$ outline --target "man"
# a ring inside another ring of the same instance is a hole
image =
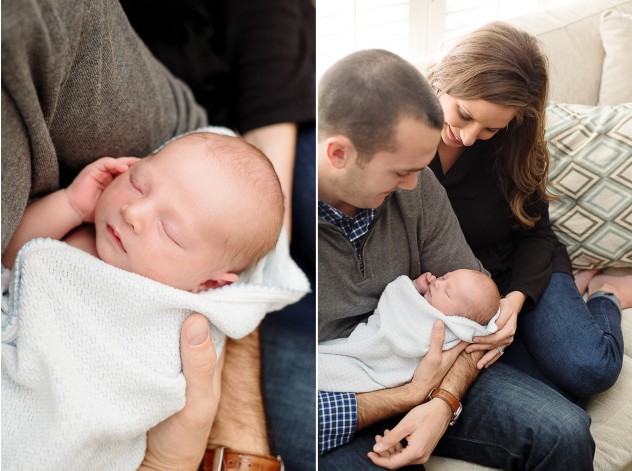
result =
[[[414,278],[427,271],[440,275],[461,267],[483,270],[466,243],[444,191],[427,166],[435,154],[444,118],[438,101],[419,71],[402,59],[384,50],[360,51],[338,61],[322,78],[319,85],[318,187],[319,195],[319,341],[346,336],[376,308],[380,294],[389,282],[402,274]],[[429,352],[420,363],[410,383],[400,387],[356,395],[352,392],[319,393],[319,469],[373,470],[365,455],[376,465],[393,469],[427,461],[432,452],[499,468],[560,469],[592,469],[594,443],[589,432],[590,419],[586,413],[544,385],[501,363],[477,376],[476,363],[482,353],[465,354],[463,344],[442,353],[443,327],[439,322],[434,327]]]

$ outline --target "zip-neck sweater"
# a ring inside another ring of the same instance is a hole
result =
[[[482,265],[475,257],[466,242],[444,189],[438,182],[431,170],[425,169],[420,172],[417,186],[413,191],[397,190],[386,199],[379,208],[357,255],[353,246],[342,230],[319,218],[318,225],[318,295],[319,341],[348,336],[359,322],[364,322],[377,306],[380,296],[387,285],[402,274],[414,279],[427,270],[437,276],[461,268],[467,268],[484,271]]]

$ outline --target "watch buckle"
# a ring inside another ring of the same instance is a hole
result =
[[[222,471],[225,447],[222,446],[215,449],[216,450],[213,456],[213,464],[212,471]]]

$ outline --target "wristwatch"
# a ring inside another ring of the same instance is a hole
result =
[[[462,410],[462,405],[460,401],[451,393],[443,389],[439,388],[433,388],[430,392],[427,398],[426,402],[432,399],[437,398],[442,400],[449,406],[452,411],[453,415],[452,419],[449,425],[451,426],[455,423],[459,416]]]
[[[207,448],[202,462],[198,471],[284,471],[284,465],[280,456],[272,456],[241,452],[223,447],[216,448]]]

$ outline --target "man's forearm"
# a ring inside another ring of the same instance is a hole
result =
[[[432,385],[425,388],[413,383],[409,383],[399,387],[366,393],[360,393],[356,395],[357,407],[357,420],[356,429],[360,430],[374,423],[409,411],[418,405],[424,402]],[[462,399],[469,387],[480,372],[476,367],[476,363],[485,352],[474,352],[470,354],[461,352],[441,383],[440,387],[452,393],[460,399]]]
[[[408,383],[402,386],[365,393],[360,393],[356,394],[357,408],[357,420],[356,429],[360,430],[374,423],[396,415],[405,413],[421,403],[425,399],[427,392],[418,387],[412,383]]]
[[[470,353],[462,352],[457,358],[455,362],[441,383],[440,387],[453,394],[460,400],[462,400],[470,386],[474,381],[480,372],[476,366],[477,361],[484,355],[485,351],[477,351]]]
[[[217,413],[209,439],[209,445],[223,446],[250,453],[269,454],[269,448],[266,429],[265,415],[261,390],[261,378],[259,333],[256,331],[245,338],[238,340],[227,339],[224,368],[222,378],[222,392]]]
[[[27,242],[37,237],[48,237],[60,240],[69,232],[82,223],[81,219],[70,204],[64,190],[58,190],[28,205],[16,230],[2,256],[2,264],[9,268],[13,267],[19,249]]]

